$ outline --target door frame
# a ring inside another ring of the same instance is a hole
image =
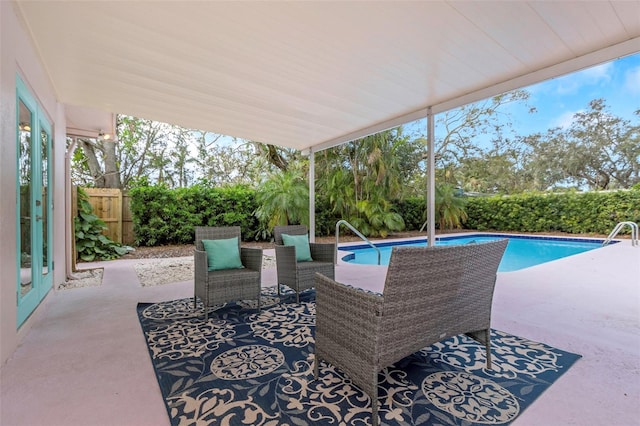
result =
[[[17,75],[16,80],[16,141],[17,145],[16,162],[16,259],[18,275],[16,285],[17,325],[18,329],[41,302],[52,287],[53,277],[52,238],[53,234],[52,163],[52,127],[46,115],[25,83]],[[21,260],[22,255],[21,200],[20,160],[21,156],[20,134],[21,130],[20,107],[21,102],[31,113],[30,120],[30,172],[29,217],[30,227],[31,287],[26,293],[22,295]],[[46,178],[45,194],[43,194],[43,177]],[[43,147],[46,155],[46,159],[43,164]],[[47,135],[43,145],[43,133]],[[43,165],[46,169],[43,175]]]

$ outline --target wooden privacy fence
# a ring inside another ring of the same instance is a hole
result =
[[[92,206],[94,214],[104,221],[108,228],[103,233],[112,240],[119,243],[129,245],[133,244],[135,240],[135,236],[133,230],[133,221],[130,209],[130,196],[119,189],[107,188],[83,188],[89,198],[89,202]]]

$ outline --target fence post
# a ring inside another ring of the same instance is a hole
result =
[[[135,242],[135,236],[133,230],[133,218],[131,213],[131,209],[130,205],[131,201],[131,197],[127,191],[123,191],[122,196],[122,243],[126,245],[133,245]]]

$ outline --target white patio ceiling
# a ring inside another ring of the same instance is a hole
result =
[[[425,116],[427,106],[436,113],[510,90],[640,51],[640,1],[526,1],[302,2],[104,1],[17,1],[17,9],[26,24],[61,103],[132,115],[298,149],[324,148]]]

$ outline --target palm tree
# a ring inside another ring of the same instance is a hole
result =
[[[465,209],[466,203],[465,198],[461,197],[456,194],[457,190],[452,185],[444,184],[435,186],[435,218],[440,230],[448,229],[461,228],[463,223],[467,220],[468,216]],[[428,219],[423,225],[420,230],[422,232],[428,223]]]
[[[391,200],[402,198],[403,159],[407,157],[409,138],[402,134],[402,128],[397,128],[378,133],[325,151],[320,155],[317,170],[322,170],[322,174],[318,178],[318,189],[325,194],[333,212],[339,217],[347,220],[367,236],[386,236],[389,231],[401,230],[404,226],[403,218],[392,210]]]
[[[256,199],[259,205],[254,215],[270,230],[277,225],[284,225],[300,223],[308,225],[309,211],[309,195],[308,186],[301,170],[295,170],[280,171],[272,173],[266,181],[261,185],[256,194]]]
[[[436,219],[440,230],[448,229],[461,228],[463,223],[468,217],[465,210],[466,200],[461,197],[456,195],[456,190],[453,186],[445,184],[446,185],[437,185],[435,189]]]

